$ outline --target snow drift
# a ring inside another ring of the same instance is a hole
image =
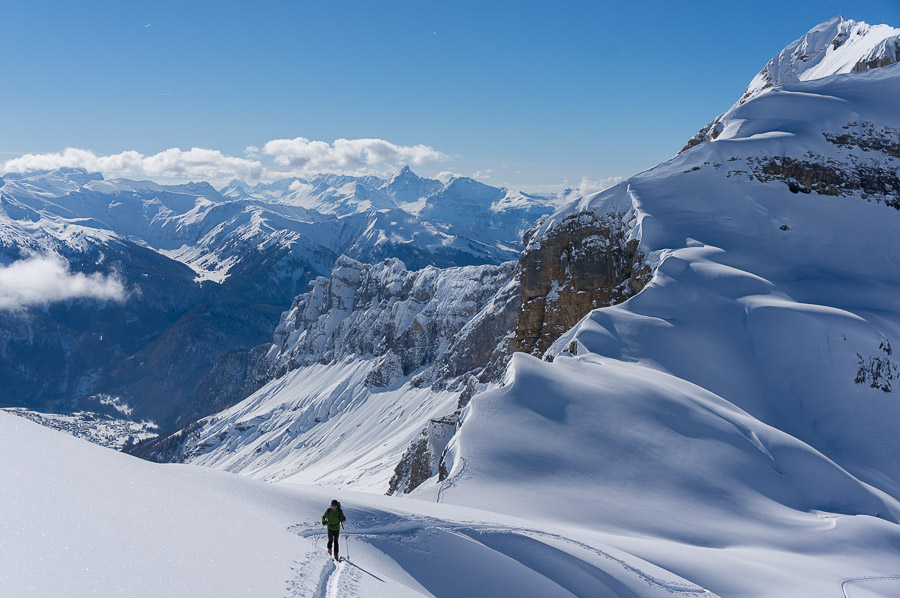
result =
[[[788,77],[746,99],[717,120],[717,133],[670,160],[611,189],[563,207],[540,224],[529,243],[542,244],[562,222],[630,212],[645,262],[655,269],[650,283],[621,305],[594,310],[548,348],[541,359],[516,354],[503,387],[474,396],[445,458],[449,475],[416,492],[444,502],[506,510],[523,517],[555,516],[560,527],[591,528],[612,544],[676,572],[723,596],[900,595],[900,525],[900,444],[895,347],[900,345],[899,224],[900,64],[853,71],[824,57],[806,76]],[[877,29],[853,24],[860,37]]]

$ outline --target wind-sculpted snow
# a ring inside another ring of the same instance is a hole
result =
[[[594,598],[598,596],[668,597],[674,595],[716,597],[697,583],[603,542],[586,530],[562,534],[552,522],[523,520],[500,513],[417,501],[287,484],[273,485],[191,466],[151,464],[110,451],[0,412],[0,450],[17,458],[0,460],[0,477],[16,483],[0,485],[6,535],[0,546],[0,585],[5,595],[21,598],[109,596],[153,597],[164,596],[228,597],[285,596],[289,598],[454,597],[493,598],[497,596]],[[332,498],[340,498],[348,523],[340,538],[342,562],[334,563],[326,554],[319,519]]]
[[[591,353],[581,344],[578,357],[559,355],[551,364],[516,353],[504,387],[475,396],[446,459],[452,464],[448,479],[439,486],[422,486],[412,496],[438,496],[441,502],[507,512],[526,519],[552,518],[561,532],[590,529],[603,541],[690,579],[721,596],[839,596],[842,582],[855,577],[897,575],[897,546],[900,541],[900,501],[856,477],[811,446],[777,428],[764,423],[717,394],[651,366]],[[856,443],[872,443],[866,435],[853,437]],[[655,325],[664,329],[672,326],[657,318]]]
[[[894,348],[900,343],[900,251],[896,143],[900,65],[788,84],[762,93],[727,113],[721,135],[615,187],[557,210],[537,227],[529,243],[542,244],[569,222],[632,210],[632,233],[654,276],[640,292],[619,305],[593,310],[543,352],[543,359],[515,354],[502,386],[476,395],[462,414],[462,423],[442,459],[446,474],[423,485],[412,494],[454,504],[501,509],[529,519],[552,513],[561,526],[587,526],[618,537],[612,544],[674,571],[723,596],[897,595],[900,548],[900,402],[896,397]],[[869,166],[883,174],[878,185],[862,175]]]

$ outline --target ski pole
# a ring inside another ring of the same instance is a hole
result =
[[[347,560],[350,561],[349,548],[349,535],[346,529],[346,525],[342,522],[342,527],[344,528],[346,544],[347,544]]]
[[[320,532],[316,537],[315,544],[316,548],[318,546],[318,542],[321,537],[323,532],[324,526],[320,528]]]

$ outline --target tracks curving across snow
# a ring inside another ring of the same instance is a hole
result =
[[[443,481],[438,489],[436,500],[439,504],[442,500],[444,491],[452,488],[464,475],[468,467],[468,461],[464,458],[460,457],[462,465],[459,471],[454,475]]]
[[[889,576],[880,576],[858,577],[844,579],[841,584],[842,594],[843,598],[857,598],[855,593],[848,593],[848,589],[854,585],[872,584],[876,582],[900,582],[900,575],[893,575]],[[860,594],[860,596],[872,597],[877,596],[895,596],[900,594],[900,588],[896,587],[896,584],[891,584],[893,587],[892,592],[883,594],[879,592],[869,591],[869,587],[864,589],[865,594]]]
[[[365,573],[380,583],[400,571],[405,581],[398,582],[420,594],[439,596],[510,594],[523,597],[548,595],[574,597],[601,596],[633,597],[690,596],[716,598],[716,594],[646,561],[611,548],[599,547],[550,532],[484,522],[456,522],[377,509],[366,509],[359,513],[355,537],[372,562]],[[291,595],[319,598],[333,598],[359,595],[359,572],[349,563],[329,564],[319,570],[312,563],[302,574],[316,579],[315,587],[307,582],[307,594],[296,593]],[[316,534],[314,526],[294,526],[290,530],[309,539]],[[467,576],[446,576],[446,570],[467,570]],[[394,574],[387,567],[394,567]]]

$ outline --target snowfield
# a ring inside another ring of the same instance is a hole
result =
[[[863,482],[808,445],[757,420],[725,400],[689,382],[653,368],[591,354],[575,357],[560,356],[550,364],[523,354],[515,354],[504,387],[478,395],[470,405],[465,422],[450,447],[455,463],[446,482],[418,489],[413,496],[508,513],[552,526],[557,533],[579,537],[591,546],[611,546],[651,562],[721,596],[840,596],[841,583],[852,578],[897,575],[900,501]],[[887,595],[898,595],[900,582]]]
[[[286,481],[379,493],[386,492],[393,470],[411,441],[429,420],[453,411],[459,393],[415,387],[406,379],[386,388],[367,389],[365,381],[372,370],[372,360],[350,359],[331,365],[315,364],[295,370],[265,386],[245,401],[217,415],[198,432],[198,440],[187,443],[191,454],[183,456],[184,461],[270,481]]]
[[[16,481],[0,485],[0,499],[4,506],[4,540],[0,545],[0,587],[4,595],[24,598],[54,596],[104,596],[329,597],[525,596],[715,596],[694,584],[627,553],[585,540],[586,534],[560,535],[557,528],[482,510],[344,491],[336,496],[342,500],[351,536],[342,536],[342,554],[350,559],[335,565],[327,556],[318,521],[335,491],[287,484],[270,484],[194,466],[151,464],[0,412],[0,450],[17,458],[0,460],[0,479]]]

